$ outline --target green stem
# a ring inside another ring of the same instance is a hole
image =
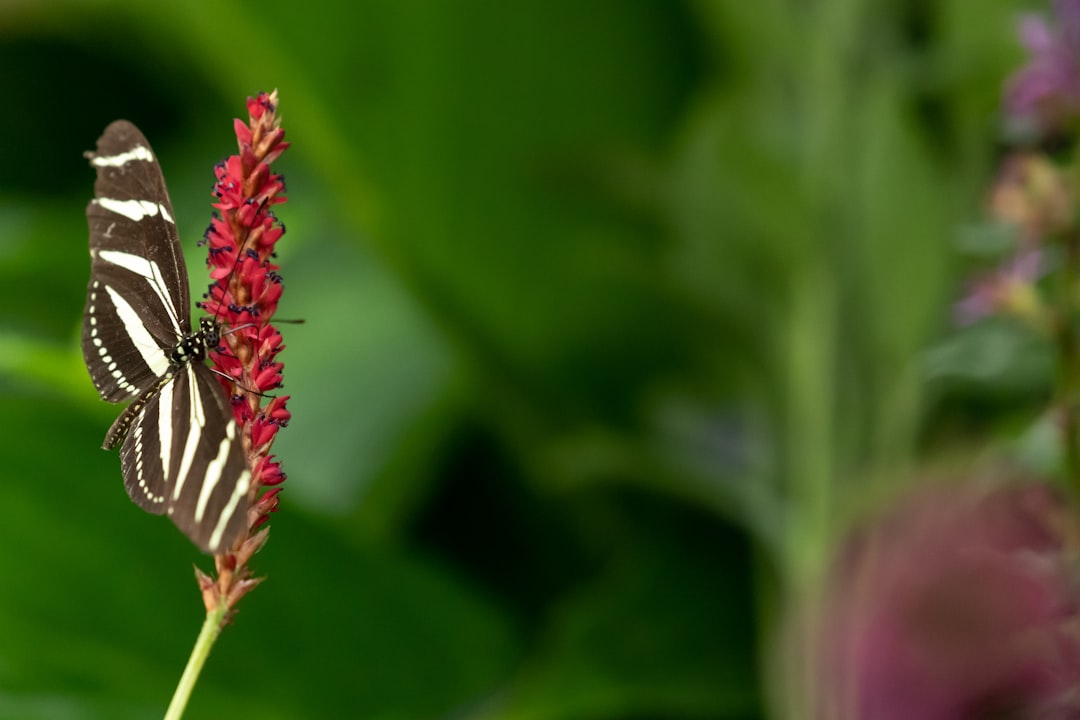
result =
[[[216,609],[208,613],[164,718],[164,720],[180,720],[206,660],[221,630],[226,611],[223,603]]]

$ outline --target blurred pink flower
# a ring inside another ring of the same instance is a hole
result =
[[[1006,112],[1013,124],[1043,135],[1072,127],[1080,113],[1080,0],[1054,0],[1050,17],[1026,15],[1020,21],[1019,33],[1021,42],[1029,52],[1029,62],[1010,78],[1005,95]]]
[[[1050,158],[1042,154],[1018,152],[1005,157],[989,197],[989,210],[994,219],[1016,229],[1020,250],[1032,249],[1075,228],[1075,199],[1077,194],[1072,169],[1060,167]]]
[[[968,325],[988,316],[1004,313],[1024,318],[1037,319],[1040,307],[1040,300],[1034,285],[1045,272],[1042,251],[1034,250],[1015,257],[1000,267],[971,282],[968,293],[954,307],[955,321],[962,325]]]
[[[1080,650],[1071,627],[1075,608],[1073,592],[1066,576],[1059,533],[1062,509],[1055,495],[1041,486],[1000,489],[984,499],[956,490],[936,492],[910,501],[851,545],[829,591],[829,605],[823,636],[830,675],[828,685],[847,717],[869,720],[956,720],[986,718],[1080,718]]]
[[[968,324],[990,315],[1005,313],[1030,321],[1037,326],[1042,322],[1042,301],[1035,284],[1051,270],[1051,263],[1044,249],[1048,244],[1073,234],[1076,226],[1075,183],[1069,170],[1058,167],[1050,158],[1040,154],[1020,152],[1009,155],[1004,161],[988,199],[988,209],[993,218],[1011,230],[1010,256],[1002,265],[972,282],[968,293],[955,307],[956,320],[961,324]]]

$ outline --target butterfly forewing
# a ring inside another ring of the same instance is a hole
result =
[[[98,391],[104,399],[114,402],[129,399],[153,384],[167,371],[169,353],[182,339],[191,335],[190,304],[187,278],[170,203],[159,166],[145,138],[131,123],[117,120],[107,128],[90,160],[97,172],[95,196],[86,209],[90,231],[91,275],[84,318],[82,340],[84,357]]]
[[[166,515],[205,552],[215,552],[234,543],[245,530],[251,476],[226,393],[203,362],[203,335],[192,335],[188,281],[170,203],[160,168],[145,137],[130,123],[120,120],[109,125],[89,159],[97,172],[94,197],[87,209],[90,237],[91,273],[83,324],[82,343],[86,364],[100,396],[111,402],[134,400],[111,427],[104,446],[120,445],[125,486],[132,500],[149,512]]]

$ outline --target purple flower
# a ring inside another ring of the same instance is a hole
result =
[[[1022,318],[1037,319],[1041,310],[1041,302],[1034,285],[1045,273],[1043,253],[1037,249],[1015,257],[1000,267],[971,282],[968,293],[954,305],[954,318],[959,325],[970,325],[984,318],[1003,313]]]
[[[1006,157],[989,198],[989,211],[996,221],[1010,229],[1014,237],[1010,256],[992,271],[974,280],[966,296],[955,306],[955,317],[960,324],[969,324],[986,316],[1004,313],[1027,320],[1037,326],[1043,322],[1043,303],[1035,284],[1053,269],[1053,255],[1043,250],[1047,245],[1076,231],[1075,183],[1070,172],[1057,166],[1052,160],[1041,154],[1019,152]]]
[[[1073,127],[1080,113],[1080,0],[1054,0],[1050,18],[1026,14],[1021,19],[1019,29],[1020,40],[1029,52],[1029,62],[1010,78],[1005,95],[1006,112],[1012,124],[1019,129],[1043,135]]]

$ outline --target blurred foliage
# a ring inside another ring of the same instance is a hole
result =
[[[197,292],[204,280],[196,240],[208,221],[213,164],[230,152],[231,125],[247,95],[277,87],[291,148],[279,163],[290,187],[280,256],[287,287],[280,313],[307,322],[286,328],[286,379],[294,421],[275,446],[290,476],[269,547],[254,563],[268,578],[217,643],[188,717],[569,719],[749,718],[786,711],[768,678],[779,616],[826,564],[830,545],[861,506],[925,455],[988,431],[982,412],[1005,418],[1032,392],[1039,361],[999,399],[972,390],[971,356],[994,365],[971,343],[922,352],[946,331],[959,276],[952,257],[962,226],[977,216],[992,160],[1000,84],[1017,57],[1011,2],[996,0],[766,2],[613,0],[304,3],[234,0],[169,4],[11,1],[0,4],[0,147],[0,394],[7,419],[0,441],[0,718],[149,718],[161,715],[202,620],[189,562],[208,565],[170,524],[138,512],[123,494],[117,455],[97,450],[116,410],[96,399],[76,342],[88,271],[84,209],[94,177],[81,155],[115,117],[136,121],[161,157]]]

